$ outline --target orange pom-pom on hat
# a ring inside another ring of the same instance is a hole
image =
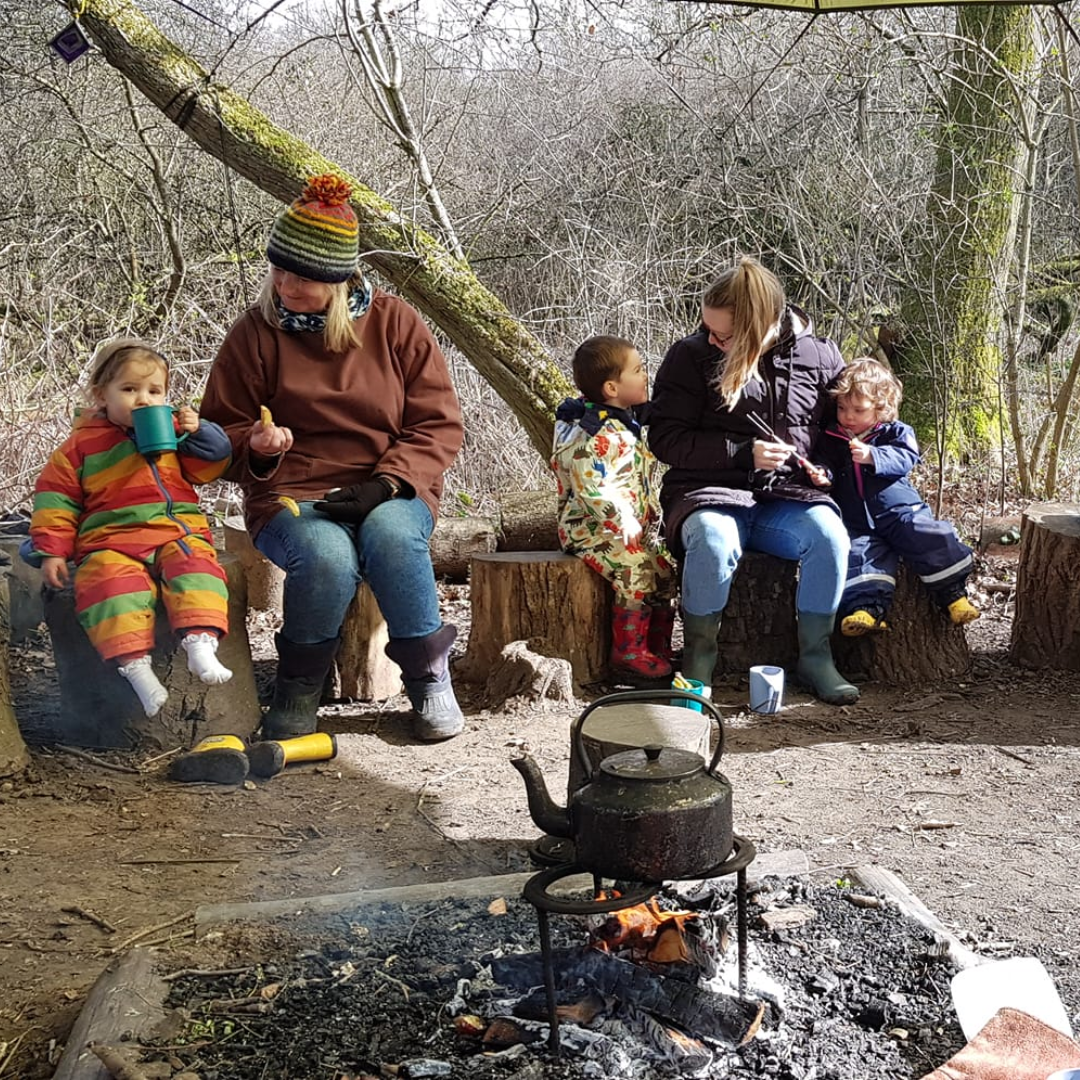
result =
[[[276,267],[316,281],[335,283],[347,280],[358,266],[358,221],[348,201],[351,194],[351,185],[331,173],[309,178],[300,197],[281,212],[271,227],[267,248],[267,258]]]

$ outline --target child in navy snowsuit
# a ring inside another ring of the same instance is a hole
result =
[[[846,366],[832,392],[837,404],[838,422],[828,424],[819,441],[816,457],[834,473],[831,494],[840,507],[851,541],[847,578],[837,618],[844,636],[856,636],[886,628],[884,618],[892,602],[900,557],[920,576],[931,595],[957,626],[973,621],[981,614],[966,597],[966,581],[973,568],[972,549],[960,541],[952,524],[936,519],[907,476],[921,458],[913,429],[897,419],[903,388],[885,364],[863,357]]]

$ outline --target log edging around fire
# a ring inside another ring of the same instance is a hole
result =
[[[269,919],[315,913],[326,914],[340,912],[371,904],[422,902],[444,899],[473,899],[506,895],[520,895],[525,885],[538,871],[469,878],[449,881],[307,896],[280,900],[207,904],[197,908],[195,914],[196,937],[201,936],[212,925],[224,922]],[[809,872],[809,865],[806,854],[797,849],[759,854],[747,870],[747,886],[752,889],[766,876],[793,877]],[[553,891],[569,893],[591,888],[592,875],[580,874],[563,879],[553,887]]]

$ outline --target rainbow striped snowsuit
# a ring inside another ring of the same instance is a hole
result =
[[[175,450],[148,459],[137,451],[131,434],[108,420],[101,411],[89,410],[76,416],[72,434],[52,455],[36,484],[30,533],[34,554],[75,560],[74,586],[77,618],[103,659],[150,653],[154,645],[155,606],[160,594],[173,631],[199,627],[228,632],[226,577],[216,557],[207,519],[200,509],[193,485],[221,477],[230,462],[230,442],[220,426],[206,421]]]

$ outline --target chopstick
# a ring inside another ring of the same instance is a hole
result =
[[[751,411],[746,414],[748,420],[763,434],[776,443],[782,443],[785,441],[780,439],[766,422],[759,416],[755,412]],[[806,458],[799,454],[793,449],[792,454],[800,466],[804,468],[810,467],[810,463]]]

